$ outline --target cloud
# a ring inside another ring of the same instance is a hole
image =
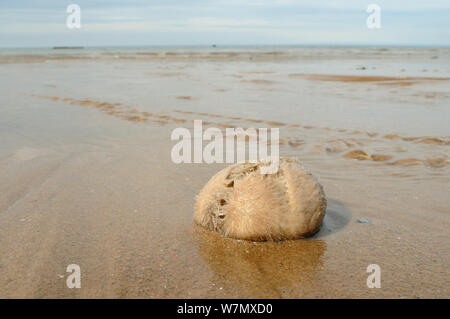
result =
[[[441,0],[418,1],[400,0],[395,1],[381,0],[374,1],[381,6],[382,30],[370,31],[364,26],[367,17],[366,8],[371,1],[363,0],[330,0],[326,1],[308,0],[130,0],[43,0],[39,1],[21,0],[0,2],[0,46],[54,45],[64,36],[75,45],[90,43],[101,45],[128,45],[133,40],[135,45],[158,43],[172,44],[205,43],[222,40],[232,44],[242,44],[259,42],[263,44],[341,43],[350,44],[375,43],[410,44],[439,44],[450,45],[450,2]],[[80,4],[82,11],[82,28],[78,30],[68,30],[65,25],[67,16],[66,6],[71,3]]]

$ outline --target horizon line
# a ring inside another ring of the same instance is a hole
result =
[[[419,43],[401,44],[377,43],[378,44],[368,43],[313,43],[291,44],[269,44],[265,43],[255,44],[225,44],[209,43],[207,44],[157,44],[131,45],[127,44],[119,45],[98,45],[94,46],[88,45],[62,45],[57,44],[52,46],[0,46],[0,49],[53,49],[57,47],[85,49],[104,48],[142,48],[149,47],[147,48],[180,47],[178,48],[187,47],[209,47],[213,48],[226,47],[272,47],[276,46],[283,47],[443,47],[441,48],[450,47],[450,44],[423,44]]]

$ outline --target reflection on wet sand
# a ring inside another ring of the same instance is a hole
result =
[[[290,240],[275,242],[270,241],[262,242],[255,242],[225,238],[214,232],[208,231],[197,225],[193,226],[194,239],[197,243],[200,255],[214,273],[216,285],[228,285],[239,289],[253,296],[272,298],[278,298],[285,297],[288,289],[294,289],[300,285],[305,289],[320,280],[320,272],[323,267],[322,259],[327,247],[327,243],[323,239],[342,230],[350,222],[352,215],[349,209],[340,201],[333,199],[328,199],[328,206],[321,230],[310,239]]]
[[[259,243],[226,239],[215,233],[205,230],[199,226],[194,226],[194,236],[198,245],[200,255],[214,273],[216,285],[235,287],[249,295],[256,297],[277,298],[285,297],[285,292],[297,285],[312,286],[319,278],[319,273],[323,263],[322,258],[327,246],[326,242],[321,240],[300,240],[276,242],[267,242]]]

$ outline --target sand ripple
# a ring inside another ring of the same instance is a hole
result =
[[[276,121],[215,114],[211,113],[182,110],[167,111],[168,114],[153,112],[141,111],[133,107],[118,103],[113,103],[88,99],[78,99],[66,97],[34,95],[35,97],[47,99],[57,102],[65,102],[69,104],[95,108],[111,116],[135,123],[144,123],[149,122],[160,125],[186,123],[191,123],[193,119],[204,118],[211,118],[215,120],[203,120],[203,126],[209,126],[226,128],[241,127],[249,127],[247,123],[256,123],[273,127],[287,127],[288,131],[298,130],[303,136],[291,136],[287,138],[280,138],[279,143],[280,147],[295,149],[301,151],[312,146],[302,137],[311,135],[308,131],[313,129],[323,131],[325,139],[330,134],[339,134],[347,137],[321,141],[320,144],[312,145],[314,150],[311,154],[316,154],[318,150],[322,154],[333,155],[343,153],[341,158],[361,161],[374,162],[398,166],[421,166],[435,168],[441,168],[450,164],[446,156],[425,157],[425,159],[410,158],[394,159],[394,155],[383,153],[370,153],[358,148],[371,142],[385,145],[387,141],[413,143],[417,145],[422,144],[435,147],[450,146],[450,141],[437,137],[405,137],[395,134],[382,134],[375,132],[365,132],[357,130],[351,131],[336,128],[308,126],[297,123],[287,123]],[[392,152],[399,153],[399,147],[404,153],[409,148],[396,145],[390,148]],[[178,96],[177,99],[190,100],[191,96]],[[177,113],[184,116],[175,116],[169,113]],[[352,138],[355,134],[359,138]]]

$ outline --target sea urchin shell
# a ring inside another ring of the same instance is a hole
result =
[[[216,231],[226,237],[250,240],[272,240],[293,239],[311,236],[319,230],[325,213],[327,203],[323,189],[313,176],[305,171],[299,161],[294,158],[280,158],[278,173],[272,174],[261,174],[260,167],[268,163],[241,163],[232,165],[220,171],[210,179],[198,195],[194,215],[194,222],[212,231]]]

